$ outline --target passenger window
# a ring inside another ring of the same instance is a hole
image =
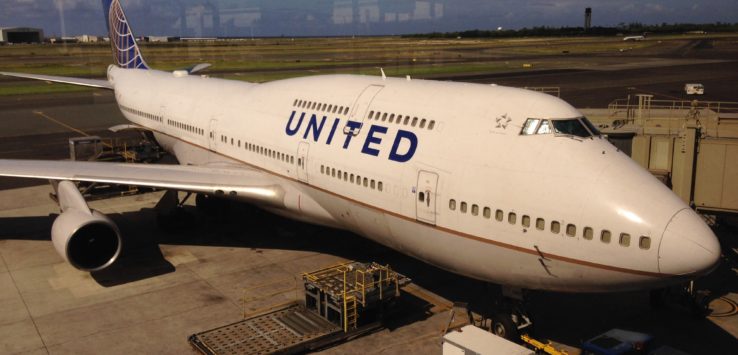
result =
[[[483,214],[484,218],[489,219],[491,218],[491,209],[488,207],[484,207],[483,212]]]
[[[556,221],[552,221],[551,224],[551,232],[552,232],[556,234],[560,233],[560,222]]]
[[[418,196],[418,200],[421,202],[424,202],[425,200],[425,196],[424,192],[419,192]]]
[[[350,183],[354,183],[354,174],[350,174]]]
[[[320,170],[321,174],[325,173],[324,172],[324,165],[321,165]]]
[[[456,201],[454,199],[450,199],[452,200],[449,200],[449,209],[452,211],[456,210]]]
[[[496,212],[495,219],[498,221],[502,221],[504,217],[504,215],[503,211],[498,209]]]
[[[465,202],[461,202],[460,209],[460,210],[462,213],[466,213],[467,211],[467,203]]]
[[[349,113],[349,109],[350,108],[346,107],[344,109],[343,115],[344,113],[344,115]]]
[[[378,189],[379,191],[383,191],[383,184],[380,180],[380,182],[378,182]]]
[[[376,185],[375,181],[373,178],[370,182],[370,187],[371,189],[375,189]]]
[[[386,121],[388,115],[385,111],[385,113],[383,113],[382,117],[382,121]]]
[[[418,122],[418,118],[417,117],[413,117],[412,123],[411,126],[414,127],[416,126]]]
[[[374,111],[370,111],[369,115],[368,116],[369,119],[372,119],[374,115]]]
[[[508,222],[511,224],[515,224],[516,222],[516,213],[512,212],[511,211],[508,215]]]
[[[348,181],[348,173],[344,171],[343,173],[343,177],[344,181]]]
[[[425,128],[426,123],[426,119],[421,119],[419,128]]]
[[[405,116],[404,121],[403,125],[404,123],[404,125],[408,125],[410,117],[409,116]]]
[[[341,170],[338,170],[337,173],[337,178],[340,179],[341,179],[342,175],[342,174]]]
[[[477,216],[479,213],[479,206],[475,204],[473,204],[472,207],[471,212],[473,216]]]
[[[368,178],[364,177],[363,180],[363,186],[366,187],[368,186]]]
[[[576,226],[572,224],[567,224],[566,230],[566,234],[570,237],[575,237],[576,235]]]
[[[585,227],[583,233],[583,238],[587,240],[592,240],[593,238],[593,229],[590,227]]]
[[[432,119],[429,123],[428,128],[429,130],[433,130],[435,126],[435,121],[433,120]]]
[[[389,121],[389,123],[393,123],[395,116],[395,114],[390,114],[389,119],[388,123]]]
[[[522,225],[525,227],[530,227],[530,223],[531,221],[529,216],[527,215],[523,215],[522,218]]]
[[[651,238],[647,236],[641,236],[639,240],[639,247],[642,249],[647,250],[650,248],[651,242]]]
[[[537,218],[536,221],[536,228],[539,230],[543,231],[545,228],[545,220],[542,218]]]
[[[611,232],[607,230],[603,230],[601,233],[601,241],[604,243],[610,243],[611,239]]]
[[[619,240],[619,244],[622,246],[627,247],[630,245],[630,235],[627,233],[621,233],[620,236]]]
[[[334,177],[336,176],[336,170],[337,169],[333,168],[331,170],[331,176]]]

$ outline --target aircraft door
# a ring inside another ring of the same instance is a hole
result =
[[[210,120],[209,131],[209,140],[208,138],[209,146],[210,150],[217,151],[217,126],[218,120],[216,119],[212,119]]]
[[[159,122],[159,126],[163,127],[166,124],[163,122],[166,122],[166,107],[165,105],[161,105],[160,107],[159,116],[161,119]]]
[[[366,87],[360,95],[351,109],[348,120],[344,128],[344,134],[351,134],[355,136],[359,133],[363,125],[363,122],[367,114],[368,109],[375,96],[385,87],[381,85],[371,85]]]
[[[432,172],[421,170],[418,174],[418,179],[416,195],[416,220],[434,225],[436,224],[437,187],[438,179],[438,174]]]
[[[305,182],[308,182],[307,164],[309,145],[307,142],[300,142],[298,148],[296,165],[298,180]]]

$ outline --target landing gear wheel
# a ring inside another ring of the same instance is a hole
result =
[[[498,313],[492,317],[491,327],[490,331],[494,334],[501,337],[516,343],[520,341],[520,337],[517,328],[513,322],[510,314]]]

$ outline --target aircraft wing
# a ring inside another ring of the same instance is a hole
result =
[[[261,171],[245,167],[225,166],[187,166],[177,165],[116,163],[69,161],[22,160],[0,160],[0,176],[58,180],[64,180],[131,185],[227,196],[280,207],[284,207],[284,189],[276,178]]]
[[[0,72],[0,75],[46,81],[83,86],[107,89],[113,90],[113,85],[106,80],[79,78],[32,74]]]

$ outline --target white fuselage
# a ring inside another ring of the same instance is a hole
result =
[[[432,264],[469,277],[522,288],[576,292],[625,290],[657,287],[695,276],[713,267],[720,252],[712,232],[676,195],[601,137],[581,138],[557,134],[520,135],[521,127],[528,118],[560,119],[581,117],[581,113],[556,97],[519,89],[498,86],[346,75],[317,76],[255,84],[155,71],[110,68],[109,79],[114,85],[117,101],[127,119],[156,133],[157,139],[184,164],[205,165],[229,164],[261,169],[288,187],[283,208],[265,207],[274,212],[300,220],[347,229]]]

